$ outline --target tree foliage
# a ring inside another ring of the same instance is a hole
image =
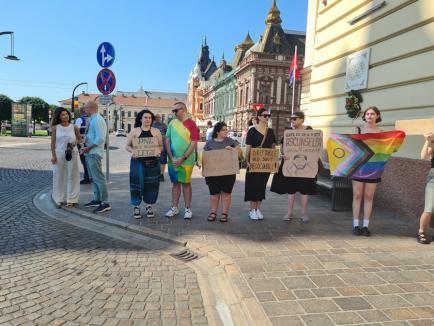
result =
[[[32,119],[36,122],[42,122],[40,121],[48,122],[49,116],[49,104],[42,99],[38,97],[29,97],[27,96],[22,98],[19,102],[24,103],[31,104],[32,106]]]
[[[11,121],[11,113],[12,101],[8,96],[1,94],[0,95],[0,121],[7,120]]]

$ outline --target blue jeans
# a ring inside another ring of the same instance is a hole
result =
[[[107,190],[106,179],[102,171],[102,157],[96,154],[90,154],[86,156],[86,162],[88,169],[89,174],[93,181],[94,200],[106,203],[108,199],[108,194]]]

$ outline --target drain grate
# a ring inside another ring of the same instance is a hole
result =
[[[188,249],[185,249],[177,253],[175,253],[169,254],[173,257],[180,260],[185,261],[191,261],[198,258],[198,255]]]

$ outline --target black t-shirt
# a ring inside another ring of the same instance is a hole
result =
[[[434,168],[434,153],[431,159],[431,168]]]
[[[257,127],[253,127],[248,130],[248,131],[246,139],[246,145],[250,145],[252,148],[256,148],[260,146],[264,136],[255,128]],[[273,144],[276,144],[276,141],[274,132],[272,129],[268,128],[268,132],[267,133],[266,138],[262,146],[262,148],[272,148]]]

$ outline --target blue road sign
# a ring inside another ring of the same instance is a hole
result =
[[[113,63],[115,59],[115,51],[113,45],[108,42],[104,42],[99,45],[99,46],[97,50],[97,59],[98,63],[102,68],[106,68],[110,67]]]
[[[110,69],[104,68],[98,73],[96,80],[97,87],[100,92],[104,95],[108,95],[108,94],[112,93],[116,86],[116,79],[114,74]]]

